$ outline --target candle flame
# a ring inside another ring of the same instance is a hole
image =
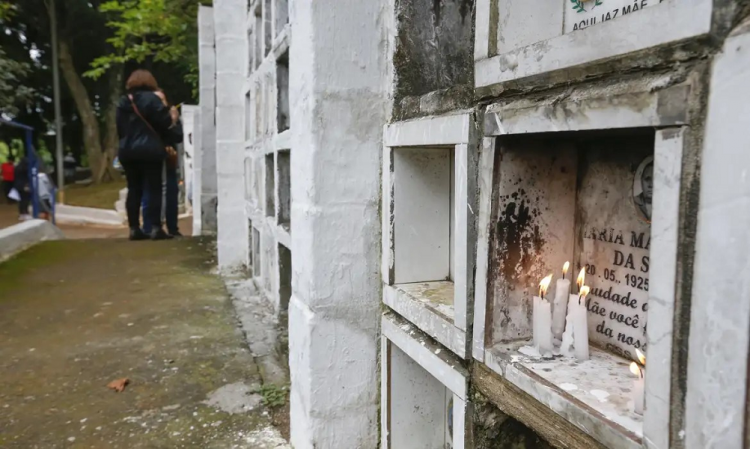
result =
[[[580,292],[580,290],[584,283],[585,279],[585,267],[583,267],[579,273],[578,277],[577,278],[577,285]]]
[[[638,349],[636,349],[636,352],[638,360],[642,366],[645,366],[646,364],[646,358],[644,354]]]
[[[548,288],[553,276],[554,275],[550,274],[541,281],[539,285],[540,297],[544,298]]]
[[[590,290],[590,287],[585,285],[580,288],[579,295],[581,299],[585,299],[585,297],[589,294]]]
[[[563,267],[562,271],[563,275],[563,279],[564,279],[566,275],[570,265],[571,264],[567,261],[566,261]]]
[[[633,362],[630,365],[630,372],[639,377],[642,377],[642,372],[640,368],[637,363]]]

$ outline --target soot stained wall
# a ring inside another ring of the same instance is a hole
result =
[[[474,0],[396,0],[396,7],[398,35],[394,60],[394,68],[396,75],[395,95],[397,100],[409,96],[420,96],[438,90],[453,88],[458,85],[473,85],[473,20]]]

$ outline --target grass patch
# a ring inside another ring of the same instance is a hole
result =
[[[127,186],[125,181],[116,181],[95,185],[71,185],[65,187],[65,204],[75,206],[88,207],[104,209],[114,209],[114,204],[119,198],[119,191]]]
[[[259,393],[262,397],[262,404],[268,407],[273,408],[281,407],[285,405],[287,401],[288,391],[288,387],[284,386],[278,386],[271,384],[267,384],[260,387]]]

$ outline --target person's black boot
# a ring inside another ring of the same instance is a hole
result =
[[[129,236],[129,240],[134,241],[136,241],[145,240],[149,238],[141,229],[137,228],[135,229],[131,229],[130,232]]]
[[[173,237],[176,238],[180,238],[184,237],[183,234],[181,234],[178,230],[176,231],[169,231],[168,234]]]
[[[149,237],[152,240],[163,240],[172,239],[173,237],[165,232],[162,228],[153,229]]]

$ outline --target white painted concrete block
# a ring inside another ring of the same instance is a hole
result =
[[[293,388],[291,420],[305,427],[296,427],[292,437],[292,444],[297,448],[325,447],[330,448],[373,447],[371,436],[377,421],[377,385],[378,373],[372,361],[377,359],[377,347],[372,344],[372,330],[364,331],[342,319],[328,319],[316,314],[293,296],[289,306],[290,328],[289,340],[290,348],[290,371]]]
[[[49,222],[44,220],[30,220],[6,228],[0,229],[0,262],[4,261],[25,250],[43,241],[64,239],[63,233],[56,227]]]
[[[750,180],[750,156],[745,133],[737,131],[750,129],[750,86],[746,81],[750,75],[750,35],[746,21],[743,31],[728,38],[721,53],[715,57],[711,76],[710,93],[702,159],[700,199],[692,296],[687,385],[685,447],[689,449],[740,448],[745,440],[748,348],[750,333],[750,303],[747,299],[750,292],[750,270],[747,253],[750,243]]]

